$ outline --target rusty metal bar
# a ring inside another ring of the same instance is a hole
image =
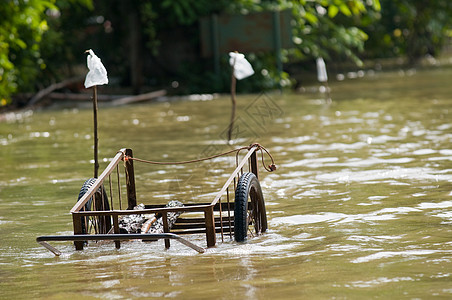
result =
[[[251,172],[255,174],[256,178],[259,178],[258,173],[258,162],[257,155],[256,151],[251,155],[250,160],[250,164]]]
[[[216,243],[215,221],[214,219],[213,206],[209,207],[204,210],[205,221],[206,231],[207,247],[214,247]]]
[[[218,208],[220,208],[219,212],[220,216],[220,229],[222,242],[224,242],[223,224],[222,205],[221,200],[221,199],[220,197],[219,201],[220,207]]]
[[[227,204],[228,216],[229,232],[230,237],[232,240],[232,232],[231,215],[230,201],[229,194],[229,186],[226,191],[227,195]],[[235,183],[235,177],[234,179],[234,185]]]
[[[137,205],[136,196],[135,180],[134,171],[133,160],[128,158],[125,162],[126,184],[127,191],[128,207],[127,209],[131,210]],[[124,154],[128,157],[133,158],[133,153],[131,149],[126,149]]]
[[[164,233],[169,233],[168,218],[167,214],[168,213],[164,212],[162,214],[163,227]],[[168,239],[166,239],[164,240],[165,244],[165,248],[168,249],[170,248],[170,240]]]
[[[108,234],[86,235],[57,236],[41,236],[36,239],[37,242],[41,244],[42,242],[51,241],[69,241],[82,242],[88,240],[128,240],[139,239],[145,241],[153,241],[157,239],[173,239],[191,248],[200,253],[204,253],[205,249],[196,245],[185,239],[175,234],[171,233],[164,233],[162,234]]]
[[[236,188],[237,185],[237,181],[236,183],[237,180],[234,176],[234,193],[237,187]]]
[[[74,233],[76,235],[81,235],[82,233],[82,227],[81,218],[85,217],[84,216],[80,216],[75,214],[72,215],[73,219],[73,223]],[[74,241],[74,243],[76,250],[83,250],[84,242],[85,241]]]
[[[119,209],[122,210],[122,205],[121,188],[120,182],[119,169],[119,165],[116,165],[117,180],[118,190],[119,205]]]
[[[114,207],[113,195],[112,190],[112,183],[111,174],[109,174],[109,182],[110,198],[110,202],[111,208],[113,211]]]
[[[74,213],[72,215],[87,216],[114,216],[138,214],[149,214],[153,213],[174,212],[202,212],[209,208],[213,210],[214,206],[210,204],[205,204],[203,205],[197,205],[178,207],[166,207],[135,210],[121,210],[99,211],[82,211]]]
[[[44,241],[39,241],[38,243],[50,251],[56,256],[60,256],[62,253],[57,249],[52,246]]]
[[[113,217],[113,222],[114,234],[118,234],[120,233],[119,224],[119,219],[117,215],[116,215],[114,216]],[[120,242],[119,240],[115,240],[115,245],[116,249],[120,249]]]

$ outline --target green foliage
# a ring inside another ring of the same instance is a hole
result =
[[[362,58],[401,55],[406,55],[412,60],[428,53],[434,55],[451,35],[452,11],[452,1],[446,0],[429,1],[425,0],[187,0],[147,0],[135,1],[111,0],[2,0],[0,26],[0,104],[5,105],[12,93],[32,91],[77,73],[73,68],[85,62],[84,49],[93,48],[101,55],[112,77],[120,78],[119,82],[130,82],[131,71],[138,62],[143,62],[141,66],[152,73],[154,83],[164,82],[165,72],[170,79],[180,81],[186,92],[227,91],[230,72],[226,53],[221,58],[221,79],[216,78],[207,66],[212,64],[201,59],[181,63],[178,70],[170,70],[158,57],[167,50],[162,48],[165,34],[181,26],[193,50],[199,48],[198,19],[212,14],[231,13],[243,14],[272,10],[291,10],[293,18],[293,36],[294,48],[283,50],[283,61],[288,62],[313,62],[316,57],[323,57],[327,60],[351,60],[360,66]],[[271,53],[253,53],[247,55],[257,74],[240,83],[240,90],[248,92],[273,88],[291,83],[287,73],[277,74],[275,59]],[[135,63],[130,60],[131,52],[135,54]],[[153,73],[156,66],[161,73]]]
[[[378,21],[363,27],[365,31],[372,32],[367,45],[369,57],[388,57],[406,55],[411,63],[415,63],[420,58],[427,54],[434,55],[438,54],[448,37],[448,33],[452,25],[452,2],[448,0],[426,1],[428,0],[381,0],[381,14],[377,16]]]
[[[288,9],[292,10],[293,24],[293,36],[294,48],[284,52],[287,56],[282,59],[293,62],[298,61],[312,61],[319,57],[323,57],[327,60],[339,57],[350,60],[359,65],[363,64],[358,54],[364,51],[364,46],[368,36],[358,25],[364,20],[368,20],[369,16],[380,10],[380,4],[379,0],[368,1],[360,0],[293,0],[265,1],[253,1],[235,1],[231,6],[233,12],[251,12],[275,9],[281,10]],[[274,84],[272,88],[280,84],[285,85],[290,80],[277,81],[278,76],[273,63],[266,66],[269,76],[273,77]]]
[[[212,1],[208,0],[187,0],[183,1],[175,0],[163,0],[160,5],[163,14],[168,16],[168,21],[178,24],[185,25],[189,25],[197,21],[199,17],[208,14],[211,10],[211,6]]]
[[[334,57],[344,57],[351,60],[359,65],[362,63],[358,54],[364,50],[364,44],[368,37],[366,33],[357,26],[366,16],[370,12],[379,10],[380,4],[378,0],[372,1],[368,1],[354,0],[350,1],[344,0],[318,0],[316,1],[307,1],[301,5],[296,3],[299,1],[293,1],[292,11],[297,24],[294,30],[294,41],[297,46],[294,52],[299,59],[306,59],[320,57],[327,59]]]
[[[32,92],[39,86],[38,82],[45,82],[43,76],[47,75],[50,69],[56,70],[60,57],[58,51],[74,37],[63,36],[54,20],[59,19],[61,13],[60,8],[73,8],[81,5],[92,7],[92,0],[4,0],[0,6],[0,50],[0,106],[10,103],[10,95],[16,92]]]
[[[54,8],[54,0],[32,0],[28,1],[18,0],[4,0],[0,8],[0,50],[0,104],[5,105],[10,101],[9,96],[20,88],[23,90],[30,90],[33,84],[33,80],[42,68],[45,68],[45,62],[41,59],[39,45],[42,39],[43,34],[48,28],[44,13],[46,9]]]
[[[71,69],[76,65],[85,61],[85,57],[81,54],[86,50],[86,43],[80,43],[87,40],[86,30],[97,30],[99,26],[98,16],[92,16],[93,4],[91,0],[56,0],[55,6],[51,9],[46,11],[47,21],[50,28],[44,34],[40,45],[41,55],[46,64],[46,68],[41,71],[37,79],[41,88],[52,83],[66,78],[74,73]]]

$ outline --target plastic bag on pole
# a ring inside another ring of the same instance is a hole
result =
[[[327,82],[328,80],[326,66],[324,61],[323,58],[317,58],[316,62],[317,68],[317,77],[319,82]]]
[[[89,53],[87,57],[87,64],[89,71],[86,76],[84,86],[85,84],[85,88],[88,88],[97,85],[101,85],[108,84],[108,81],[107,72],[101,61],[99,57],[97,57],[91,49],[87,51],[89,52]]]
[[[234,77],[238,80],[240,80],[248,77],[254,74],[254,71],[250,63],[248,62],[243,54],[235,52],[230,52],[229,55],[230,57],[229,62],[231,66],[234,70]]]

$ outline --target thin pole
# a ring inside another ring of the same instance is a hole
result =
[[[232,137],[232,132],[235,118],[236,106],[236,79],[234,75],[235,67],[235,57],[234,60],[232,67],[231,84],[231,95],[232,107],[231,118],[229,126],[228,135],[228,143],[231,141]]]
[[[94,178],[97,178],[98,176],[99,163],[98,160],[98,129],[97,114],[98,110],[97,99],[97,87],[95,84],[93,87],[93,106],[94,126]]]

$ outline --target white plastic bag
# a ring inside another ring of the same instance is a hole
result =
[[[316,62],[317,68],[317,77],[319,82],[327,82],[328,80],[326,66],[324,61],[323,58],[317,58]]]
[[[87,51],[89,52],[89,53],[87,57],[87,64],[89,71],[86,76],[84,86],[85,84],[85,88],[88,88],[97,85],[101,85],[108,84],[108,81],[107,72],[101,61],[99,57],[97,57],[91,49]]]
[[[243,54],[235,52],[230,52],[229,54],[230,58],[229,62],[230,64],[234,69],[234,77],[238,80],[240,80],[248,77],[254,74],[254,71],[250,63],[248,62]]]

